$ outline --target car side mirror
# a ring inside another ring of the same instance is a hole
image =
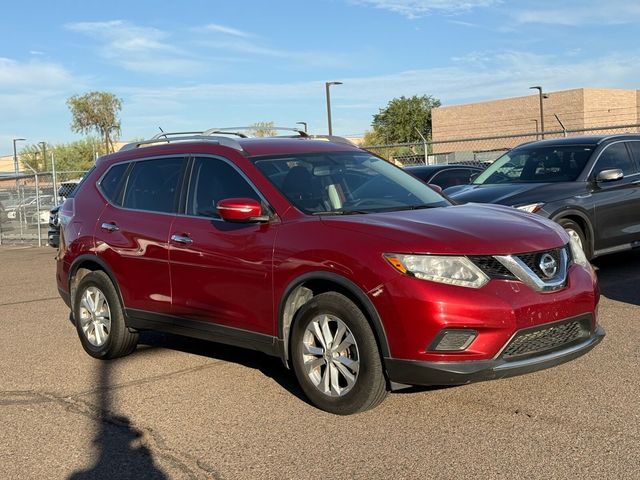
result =
[[[442,195],[443,191],[442,187],[441,187],[438,185],[429,183],[428,186],[437,193],[441,195]]]
[[[607,182],[619,180],[624,177],[622,169],[608,169],[599,172],[596,177],[596,182]]]
[[[477,178],[478,178],[481,172],[477,172],[470,175],[469,179],[469,183],[471,183]]]
[[[229,198],[221,200],[217,203],[217,209],[219,214],[222,219],[229,222],[244,223],[256,223],[269,221],[269,215],[262,215],[262,207],[261,203],[254,199],[248,198]]]

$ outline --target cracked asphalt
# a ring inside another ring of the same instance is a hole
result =
[[[291,373],[284,369],[279,360],[245,350],[163,334],[145,334],[135,354],[109,363],[91,359],[82,349],[64,303],[58,298],[54,277],[54,249],[2,245],[0,251],[0,479],[246,479],[389,478],[640,479],[640,347],[640,251],[597,259],[603,296],[599,317],[608,334],[602,344],[581,359],[552,369],[520,377],[453,388],[417,388],[391,395],[378,409],[345,418],[324,413],[307,404]]]

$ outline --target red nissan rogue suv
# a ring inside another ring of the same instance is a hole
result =
[[[120,152],[101,158],[59,212],[62,227],[57,265],[58,292],[70,308],[84,349],[93,357],[107,359],[132,353],[141,330],[158,330],[246,347],[279,357],[293,370],[306,396],[320,409],[346,415],[374,407],[392,390],[411,385],[456,385],[531,372],[569,361],[591,350],[605,335],[596,318],[599,295],[596,277],[581,248],[558,225],[542,217],[500,205],[454,205],[419,180],[388,162],[335,137],[313,139],[300,132],[291,137],[248,138],[209,131],[166,134],[125,146]]]

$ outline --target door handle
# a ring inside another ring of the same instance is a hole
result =
[[[192,243],[194,241],[189,237],[190,236],[173,234],[172,236],[171,234],[171,241],[182,244],[187,245]]]
[[[104,230],[111,232],[117,231],[120,229],[119,228],[115,223],[111,223],[105,222],[106,223],[102,223],[101,228]]]

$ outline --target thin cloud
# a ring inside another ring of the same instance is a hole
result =
[[[246,32],[230,27],[217,24],[211,23],[201,28],[204,31],[216,32],[243,38],[248,38],[252,36],[252,35]]]
[[[138,26],[122,20],[115,20],[103,22],[80,22],[67,24],[66,28],[72,31],[87,35],[103,43],[99,50],[102,57],[128,70],[147,73],[172,74],[185,74],[189,69],[198,68],[201,64],[190,53],[169,43],[170,34],[157,28]]]
[[[454,14],[467,12],[477,8],[484,8],[493,6],[503,2],[500,0],[468,0],[464,1],[448,0],[351,0],[351,3],[372,7],[397,13],[411,19],[419,18],[433,13]]]
[[[556,2],[547,2],[539,3],[537,8],[531,8],[515,11],[512,15],[515,21],[522,24],[540,24],[576,27],[588,25],[611,25],[636,24],[640,19],[640,4],[626,0],[610,0],[606,3],[591,0],[589,1],[573,1],[566,3],[559,7]]]
[[[506,51],[497,53],[478,53],[468,58],[460,58],[454,66],[403,71],[381,76],[341,78],[344,84],[332,90],[333,108],[340,114],[336,118],[342,131],[365,131],[371,123],[371,116],[395,97],[428,94],[437,97],[446,105],[509,97],[530,95],[529,86],[533,84],[544,85],[546,92],[585,87],[635,88],[636,80],[640,75],[640,54],[621,54],[583,60],[573,58],[536,55],[528,52]],[[311,124],[321,126],[326,123],[323,110],[324,80],[307,82],[293,82],[285,84],[257,83],[227,83],[128,89],[125,95],[128,100],[129,111],[152,116],[156,112],[160,115],[188,118],[194,129],[202,122],[209,124],[227,124],[233,120],[240,123],[250,123],[255,119],[245,119],[246,105],[261,105],[261,110],[253,114],[282,123],[303,119]]]

